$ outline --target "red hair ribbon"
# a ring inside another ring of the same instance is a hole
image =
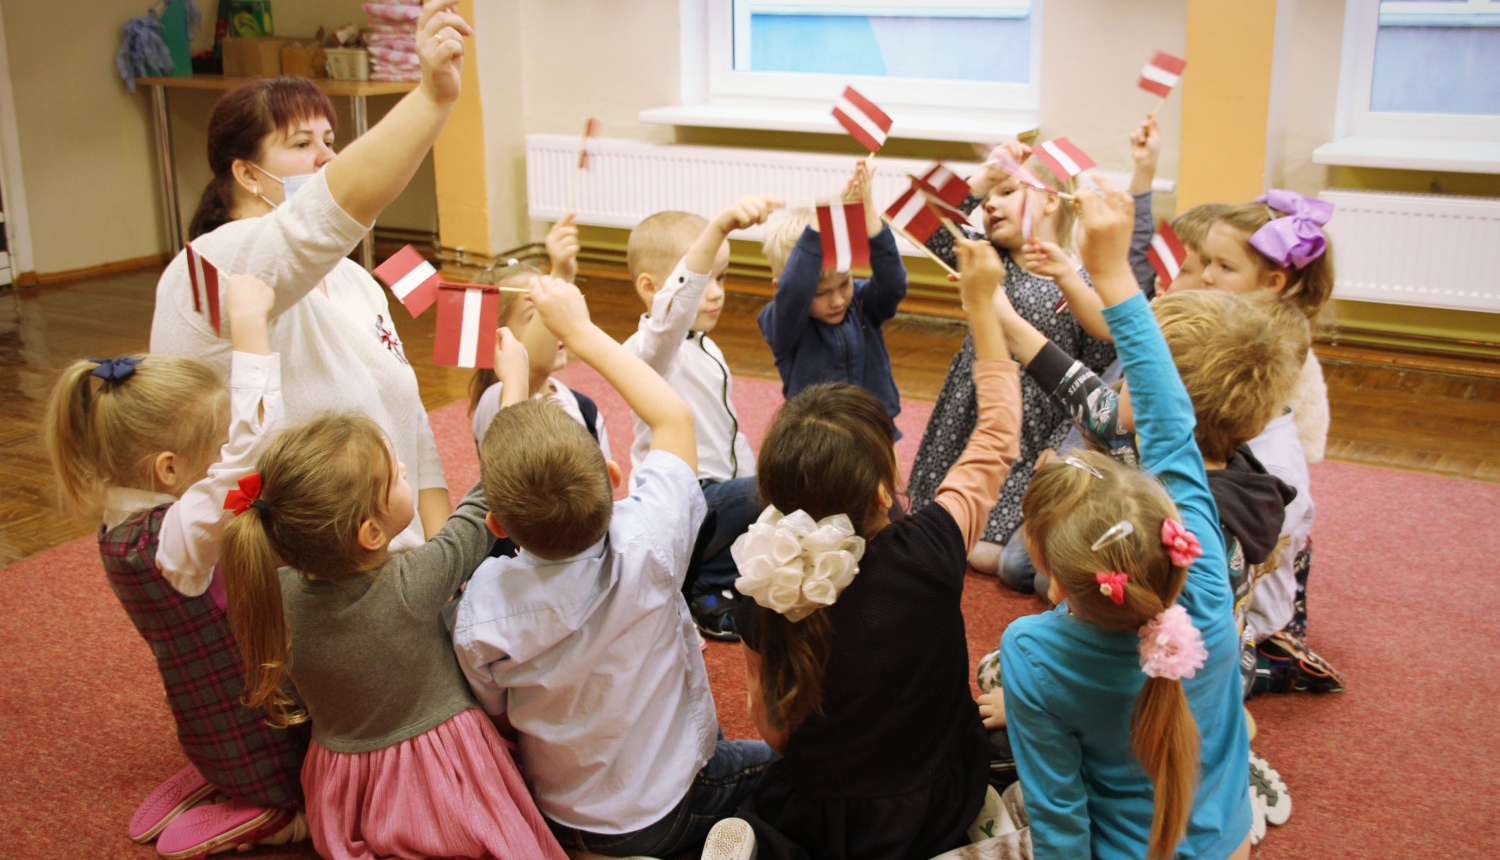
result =
[[[1195,535],[1174,519],[1169,518],[1164,520],[1161,530],[1161,540],[1175,566],[1186,567],[1195,559],[1202,555],[1202,547]]]
[[[1125,586],[1127,577],[1126,573],[1114,571],[1107,572],[1101,571],[1095,574],[1101,593],[1112,600],[1117,605],[1123,605],[1125,598]]]
[[[226,495],[223,509],[231,511],[237,516],[245,512],[258,500],[262,484],[261,477],[258,472],[251,472],[239,478],[238,489],[231,489]]]

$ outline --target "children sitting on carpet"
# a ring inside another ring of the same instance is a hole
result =
[[[1087,452],[1054,460],[1037,471],[1025,496],[1025,535],[1039,570],[1048,576],[1056,611],[1013,621],[1001,640],[1003,702],[986,709],[1008,727],[1036,857],[1172,857],[1176,850],[1213,859],[1248,856],[1252,809],[1248,789],[1248,742],[1239,693],[1238,651],[1224,541],[1214,518],[1215,507],[1193,431],[1193,406],[1175,371],[1171,355],[1126,262],[1133,210],[1129,195],[1080,193],[1084,261],[1094,279],[1125,368],[1145,473],[1121,465],[1106,455]]]
[[[228,392],[211,366],[195,359],[158,355],[79,361],[64,370],[50,401],[44,434],[65,503],[77,512],[103,517],[98,546],[110,586],[156,658],[181,747],[191,763],[152,792],[131,820],[129,835],[137,843],[155,842],[164,856],[191,856],[236,844],[277,844],[307,837],[300,774],[306,741],[296,733],[266,723],[264,709],[244,704],[245,689],[239,666],[239,648],[225,614],[223,583],[217,576],[224,501],[282,421],[280,357],[270,352],[267,318],[274,297],[269,287],[250,276],[229,277],[225,296],[233,350]],[[217,791],[229,800],[189,810]]]
[[[358,413],[330,413],[279,435],[231,502],[236,514],[224,531],[223,562],[231,620],[244,652],[249,705],[267,710],[274,726],[310,722],[312,739],[302,774],[314,847],[327,860],[376,856],[514,856],[564,858],[496,728],[478,707],[459,669],[439,612],[483,559],[490,544],[483,493],[476,484],[434,538],[412,550],[391,553],[391,541],[414,517],[413,492],[386,436],[372,420]],[[503,328],[494,352],[506,403],[526,400],[528,367],[525,349]]]
[[[793,212],[769,226],[762,246],[771,271],[774,298],[758,315],[758,327],[770,348],[783,383],[783,397],[790,398],[813,383],[842,382],[861,386],[880,399],[893,423],[902,406],[893,376],[881,326],[894,315],[907,290],[906,272],[892,231],[882,223],[872,199],[869,167],[861,159],[845,195],[863,202],[870,247],[871,278],[856,281],[849,272],[824,270],[821,241],[811,210]]]
[[[778,203],[764,197],[745,197],[708,222],[696,215],[672,211],[651,215],[631,231],[626,258],[635,288],[648,310],[624,346],[654,370],[689,404],[695,420],[698,477],[713,523],[702,552],[703,562],[696,582],[685,587],[693,618],[703,636],[734,642],[735,572],[728,546],[752,523],[760,506],[755,495],[753,454],[739,424],[731,397],[733,378],[722,352],[708,335],[717,323],[724,302],[723,279],[729,262],[728,233],[763,223]],[[652,428],[637,414],[631,468],[639,470],[652,444]]]
[[[1010,358],[991,302],[1003,276],[998,254],[987,242],[967,241],[959,245],[962,296],[974,344],[979,417],[974,433],[930,504],[892,522],[889,515],[900,486],[891,421],[883,404],[865,389],[835,382],[810,386],[781,406],[767,433],[757,463],[757,486],[768,508],[732,549],[742,577],[735,584],[746,597],[739,610],[752,721],[781,756],[769,766],[752,800],[743,808],[761,858],[929,857],[964,844],[986,797],[985,735],[967,683],[968,657],[961,606],[967,554],[980,534],[998,488],[1017,453],[1020,416],[1019,370]]]
[[[481,479],[490,504],[489,527],[521,547],[517,557],[489,559],[477,570],[458,607],[453,643],[472,690],[496,721],[514,729],[526,776],[552,829],[567,847],[613,856],[646,855],[667,858],[701,846],[711,825],[732,812],[758,780],[772,751],[762,742],[722,740],[697,635],[679,591],[707,508],[698,481],[694,412],[654,371],[590,322],[582,296],[571,283],[540,278],[530,293],[541,321],[577,356],[603,374],[651,431],[650,449],[635,470],[633,495],[615,504],[612,489],[621,474],[580,426],[549,402],[531,400],[499,411],[481,447]]]

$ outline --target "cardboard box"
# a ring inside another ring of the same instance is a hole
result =
[[[272,38],[227,38],[222,41],[224,75],[231,77],[244,77],[275,76],[282,74],[281,49],[295,40]]]
[[[326,65],[327,55],[322,47],[314,45],[306,46],[295,43],[284,45],[281,50],[281,74],[302,76],[312,78],[327,77]]]

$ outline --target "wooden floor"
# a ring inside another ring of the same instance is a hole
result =
[[[96,525],[74,521],[55,507],[51,473],[39,433],[47,398],[59,370],[74,359],[142,352],[147,348],[158,269],[148,269],[73,283],[0,291],[0,566],[91,532]],[[1450,373],[1405,366],[1381,353],[1319,346],[1330,393],[1332,417],[1327,457],[1496,482],[1500,477],[1500,367],[1475,365],[1470,373]],[[933,400],[965,331],[958,325],[919,318],[898,318],[885,328],[898,388],[906,398]],[[736,374],[775,379],[771,354],[760,337],[754,318],[764,300],[730,295],[714,335]],[[416,320],[397,313],[399,331],[417,371],[425,405],[432,409],[465,397],[469,371],[431,365],[433,313]],[[626,282],[597,278],[582,282],[595,321],[620,340],[634,330],[641,306]]]

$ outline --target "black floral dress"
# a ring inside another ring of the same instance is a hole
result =
[[[931,503],[947,472],[960,456],[977,421],[977,405],[972,373],[975,356],[972,338],[967,338],[952,361],[914,461],[907,488],[913,511]],[[1006,544],[1022,521],[1021,502],[1040,451],[1058,448],[1071,426],[1067,414],[1057,407],[1029,374],[1022,377],[1023,415],[1019,456],[1002,486],[982,539]],[[1087,336],[1079,322],[1066,309],[1058,310],[1064,296],[1055,281],[1025,271],[1004,249],[998,249],[1006,270],[1005,290],[1016,311],[1056,345],[1100,374],[1116,359],[1113,344]],[[952,236],[940,229],[930,239],[927,246],[953,266],[957,266]],[[981,200],[971,195],[964,203],[964,211],[971,211]],[[983,238],[975,231],[964,228],[974,238]]]

